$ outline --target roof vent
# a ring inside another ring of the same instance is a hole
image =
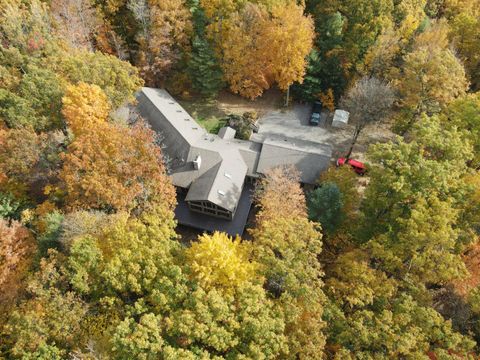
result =
[[[200,155],[197,155],[197,156],[193,162],[193,165],[195,170],[199,170],[201,166],[201,162],[202,160]]]
[[[177,112],[180,113],[183,111],[180,109],[178,109]]]
[[[176,104],[174,102],[170,101],[169,104]]]
[[[188,118],[183,119],[186,121],[190,121],[190,119]]]
[[[193,130],[198,130],[198,127],[192,127]]]
[[[230,179],[231,179],[231,175],[229,173],[225,172],[224,175],[226,177]]]
[[[221,196],[225,196],[225,192],[222,190],[218,190],[218,192]]]

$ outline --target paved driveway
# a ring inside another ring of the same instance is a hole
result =
[[[285,137],[331,145],[333,149],[333,158],[344,156],[350,146],[354,128],[352,124],[342,129],[331,127],[331,116],[327,121],[325,126],[312,126],[308,124],[309,119],[311,112],[311,105],[295,104],[287,110],[271,110],[259,119],[260,128],[258,134],[252,134],[251,141],[263,142],[266,137],[280,138]],[[369,145],[378,142],[384,142],[392,139],[394,135],[391,131],[388,122],[383,123],[367,125],[360,136],[354,149],[353,156],[364,161],[364,155]]]
[[[275,110],[269,112],[259,119],[260,128],[258,133],[252,135],[251,140],[258,142],[263,142],[265,138],[269,136],[278,137],[288,137],[320,143],[327,143],[333,146],[348,139],[347,133],[349,133],[348,129],[343,130],[332,128],[329,124],[324,127],[320,126],[312,126],[308,124],[311,111],[311,105],[296,104],[287,110]],[[327,116],[327,113],[321,116]]]

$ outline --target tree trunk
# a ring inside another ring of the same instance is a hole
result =
[[[362,129],[362,127],[357,126],[355,128],[351,144],[348,152],[345,157],[347,161],[349,159],[353,150],[354,146],[356,143],[359,135]]]

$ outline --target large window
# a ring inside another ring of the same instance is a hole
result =
[[[190,201],[188,203],[190,210],[194,211],[229,220],[231,220],[233,216],[232,212],[224,209],[208,201]]]

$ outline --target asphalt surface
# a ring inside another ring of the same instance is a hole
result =
[[[291,108],[284,110],[275,110],[269,112],[259,119],[259,129],[258,133],[254,133],[251,138],[252,141],[263,142],[266,137],[272,136],[277,138],[282,136],[320,143],[326,143],[333,146],[340,141],[339,137],[343,138],[343,131],[330,127],[331,119],[327,119],[327,113],[322,113],[322,120],[320,126],[313,126],[309,124],[309,120],[311,112],[311,105],[295,104]]]

